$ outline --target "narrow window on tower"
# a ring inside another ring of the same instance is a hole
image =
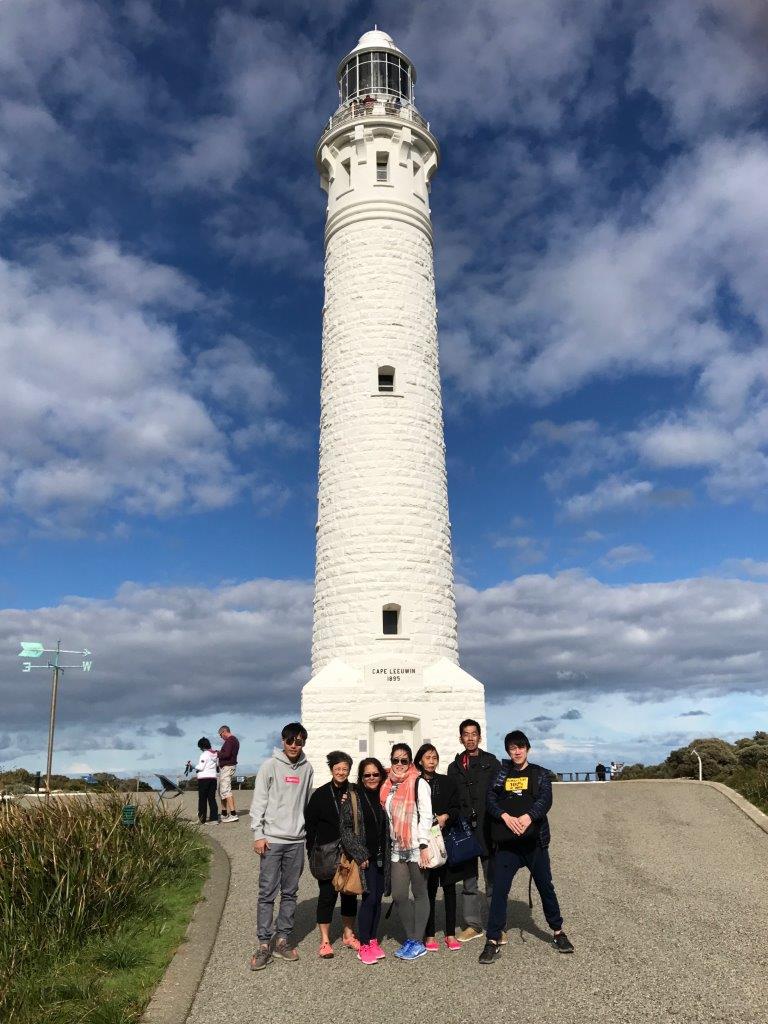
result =
[[[381,366],[378,370],[378,391],[381,393],[394,393],[394,384],[395,372],[393,367],[389,366]]]
[[[397,605],[385,605],[382,611],[382,633],[385,635],[398,635],[400,632],[400,607]]]
[[[351,160],[348,159],[341,162],[341,167],[342,171],[341,178],[341,185],[342,189],[347,189],[351,187]]]
[[[389,154],[385,152],[378,152],[376,159],[376,178],[377,182],[388,182],[388,168]]]

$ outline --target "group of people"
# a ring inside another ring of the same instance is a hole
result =
[[[221,725],[217,731],[222,743],[218,750],[213,748],[208,737],[201,737],[196,745],[201,752],[196,767],[188,760],[184,775],[195,774],[198,788],[198,820],[202,825],[209,821],[216,823],[237,823],[238,817],[232,792],[232,783],[235,775],[240,744],[238,739],[231,731],[228,725]],[[221,815],[216,800],[217,788],[221,803]]]
[[[387,768],[375,756],[361,759],[355,783],[349,781],[353,760],[345,751],[331,751],[326,757],[332,779],[313,792],[313,769],[304,754],[308,731],[299,722],[287,724],[281,732],[282,746],[261,767],[256,777],[251,812],[254,848],[261,860],[257,912],[257,947],[249,963],[253,971],[265,969],[275,958],[298,961],[298,953],[291,941],[299,882],[306,852],[318,889],[316,920],[319,932],[318,955],[325,960],[335,956],[330,929],[334,909],[340,896],[342,945],[355,951],[362,964],[374,965],[386,955],[378,940],[383,898],[390,893],[406,937],[393,956],[409,962],[441,949],[436,934],[435,907],[437,892],[442,887],[445,915],[443,942],[449,952],[486,935],[479,963],[493,964],[506,941],[507,902],[514,875],[527,867],[538,890],[555,949],[568,954],[574,949],[565,932],[550,869],[548,812],[553,801],[549,771],[529,761],[530,741],[519,729],[506,734],[504,745],[509,758],[502,762],[481,747],[481,727],[468,718],[458,728],[462,748],[444,774],[438,772],[439,753],[432,743],[424,743],[414,755],[407,743],[394,743]],[[457,932],[457,884],[461,882],[464,928]],[[435,835],[456,841],[437,844],[442,853],[435,865]],[[482,870],[491,908],[478,883]],[[274,914],[278,893],[280,901],[276,922]],[[449,844],[454,858],[444,853]]]

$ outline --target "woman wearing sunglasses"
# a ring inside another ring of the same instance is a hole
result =
[[[470,875],[476,865],[473,860],[454,868],[446,865],[428,870],[429,916],[427,922],[424,944],[427,951],[436,952],[440,949],[435,934],[435,904],[438,887],[442,886],[445,912],[445,946],[453,952],[462,948],[455,936],[456,924],[456,882]],[[439,755],[434,745],[425,742],[417,752],[413,762],[431,789],[433,812],[440,828],[444,829],[454,823],[460,816],[459,794],[456,784],[451,777],[437,773]]]
[[[393,899],[406,935],[406,942],[393,954],[401,960],[411,961],[425,955],[427,951],[423,943],[429,912],[427,881],[429,831],[432,825],[433,815],[430,788],[413,764],[412,751],[406,743],[398,743],[392,747],[390,772],[380,791],[381,804],[387,814],[392,842],[391,886]],[[409,890],[413,891],[413,902],[409,897]]]
[[[363,869],[365,886],[358,915],[358,936],[361,946],[357,956],[365,965],[372,965],[386,956],[377,939],[383,896],[389,894],[391,877],[391,845],[387,815],[381,805],[379,793],[385,778],[385,770],[377,758],[366,758],[361,761],[358,770],[358,793],[363,819],[367,864]],[[351,808],[345,802],[343,810],[343,824],[346,832],[352,824]]]

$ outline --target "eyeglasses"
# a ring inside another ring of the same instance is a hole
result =
[[[376,779],[380,778],[380,773],[377,772],[373,773],[364,773],[362,777],[364,780],[371,779]]]
[[[304,739],[298,738],[288,739],[284,741],[286,746],[298,746],[303,747],[304,743]]]
[[[407,765],[411,764],[408,758],[396,758],[392,757],[391,760],[391,765]]]

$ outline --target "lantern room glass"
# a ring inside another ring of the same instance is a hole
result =
[[[412,102],[412,91],[411,68],[407,60],[386,51],[373,51],[352,55],[342,67],[339,80],[341,102],[345,103],[354,99],[363,98],[368,94],[385,94],[397,96],[408,102]]]

